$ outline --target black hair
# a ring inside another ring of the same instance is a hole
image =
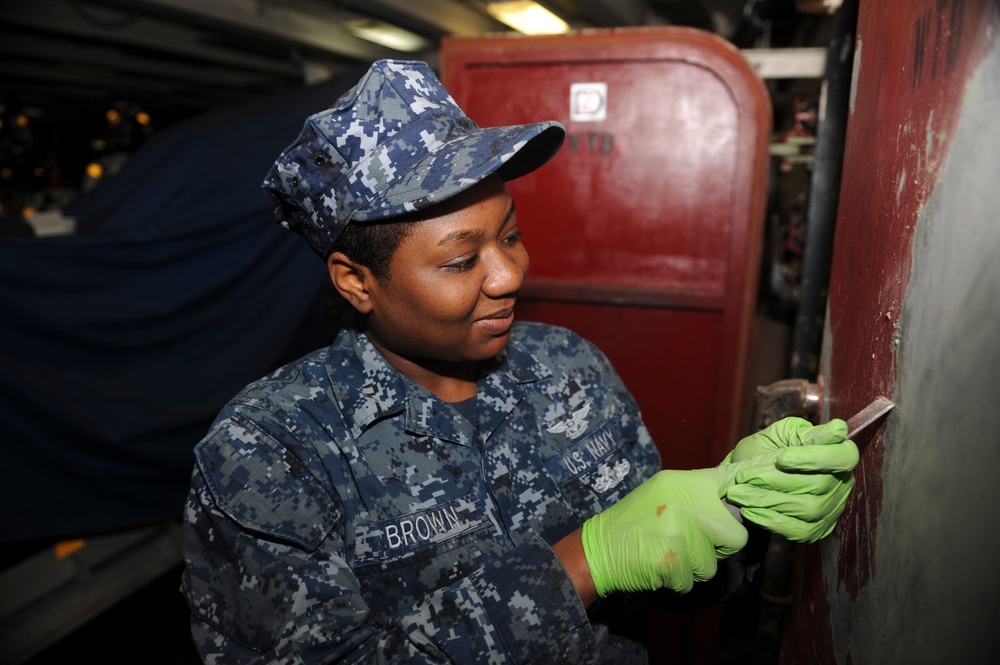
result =
[[[331,249],[331,253],[341,252],[353,261],[369,269],[378,280],[383,281],[390,277],[390,265],[395,252],[403,238],[409,235],[416,220],[394,218],[392,221],[363,224],[349,223]]]
[[[377,281],[384,282],[390,278],[390,267],[392,259],[401,241],[410,234],[416,220],[396,217],[390,221],[362,224],[350,223],[335,242],[330,253],[341,252],[353,261],[369,269]],[[331,339],[335,337],[340,329],[357,326],[357,312],[350,303],[340,295],[330,281],[328,285],[328,317]]]

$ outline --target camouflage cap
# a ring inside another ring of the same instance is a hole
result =
[[[279,156],[262,185],[273,205],[277,222],[303,236],[324,260],[349,222],[377,222],[421,209],[449,198],[495,172],[508,181],[540,167],[558,152],[566,133],[562,125],[554,121],[523,125],[481,128],[464,114],[425,62],[382,60],[375,62],[357,84],[338,99],[332,108],[308,117],[297,139]]]

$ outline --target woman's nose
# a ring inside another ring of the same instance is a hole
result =
[[[490,252],[487,262],[487,272],[483,287],[483,292],[490,297],[501,297],[516,293],[522,286],[529,264],[527,253],[521,246],[511,251],[500,249]]]

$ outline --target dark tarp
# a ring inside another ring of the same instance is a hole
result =
[[[162,130],[140,148],[117,176],[77,199],[64,213],[78,221],[76,235],[0,241],[0,537],[5,541],[83,536],[179,517],[189,483],[194,447],[222,405],[247,383],[327,342],[325,267],[301,238],[275,225],[259,186],[274,159],[297,135],[306,116],[327,107],[359,78],[363,69],[319,85],[212,113]]]

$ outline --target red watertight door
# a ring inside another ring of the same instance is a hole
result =
[[[560,154],[541,170],[509,184],[533,264],[518,311],[520,318],[565,325],[594,342],[608,355],[637,400],[667,467],[692,468],[717,464],[742,432],[743,375],[758,281],[761,229],[765,201],[771,108],[765,87],[741,55],[725,41],[697,29],[667,28],[591,32],[572,36],[533,38],[499,36],[444,39],[441,57],[442,80],[465,111],[483,127],[555,119],[565,124],[569,137]]]

